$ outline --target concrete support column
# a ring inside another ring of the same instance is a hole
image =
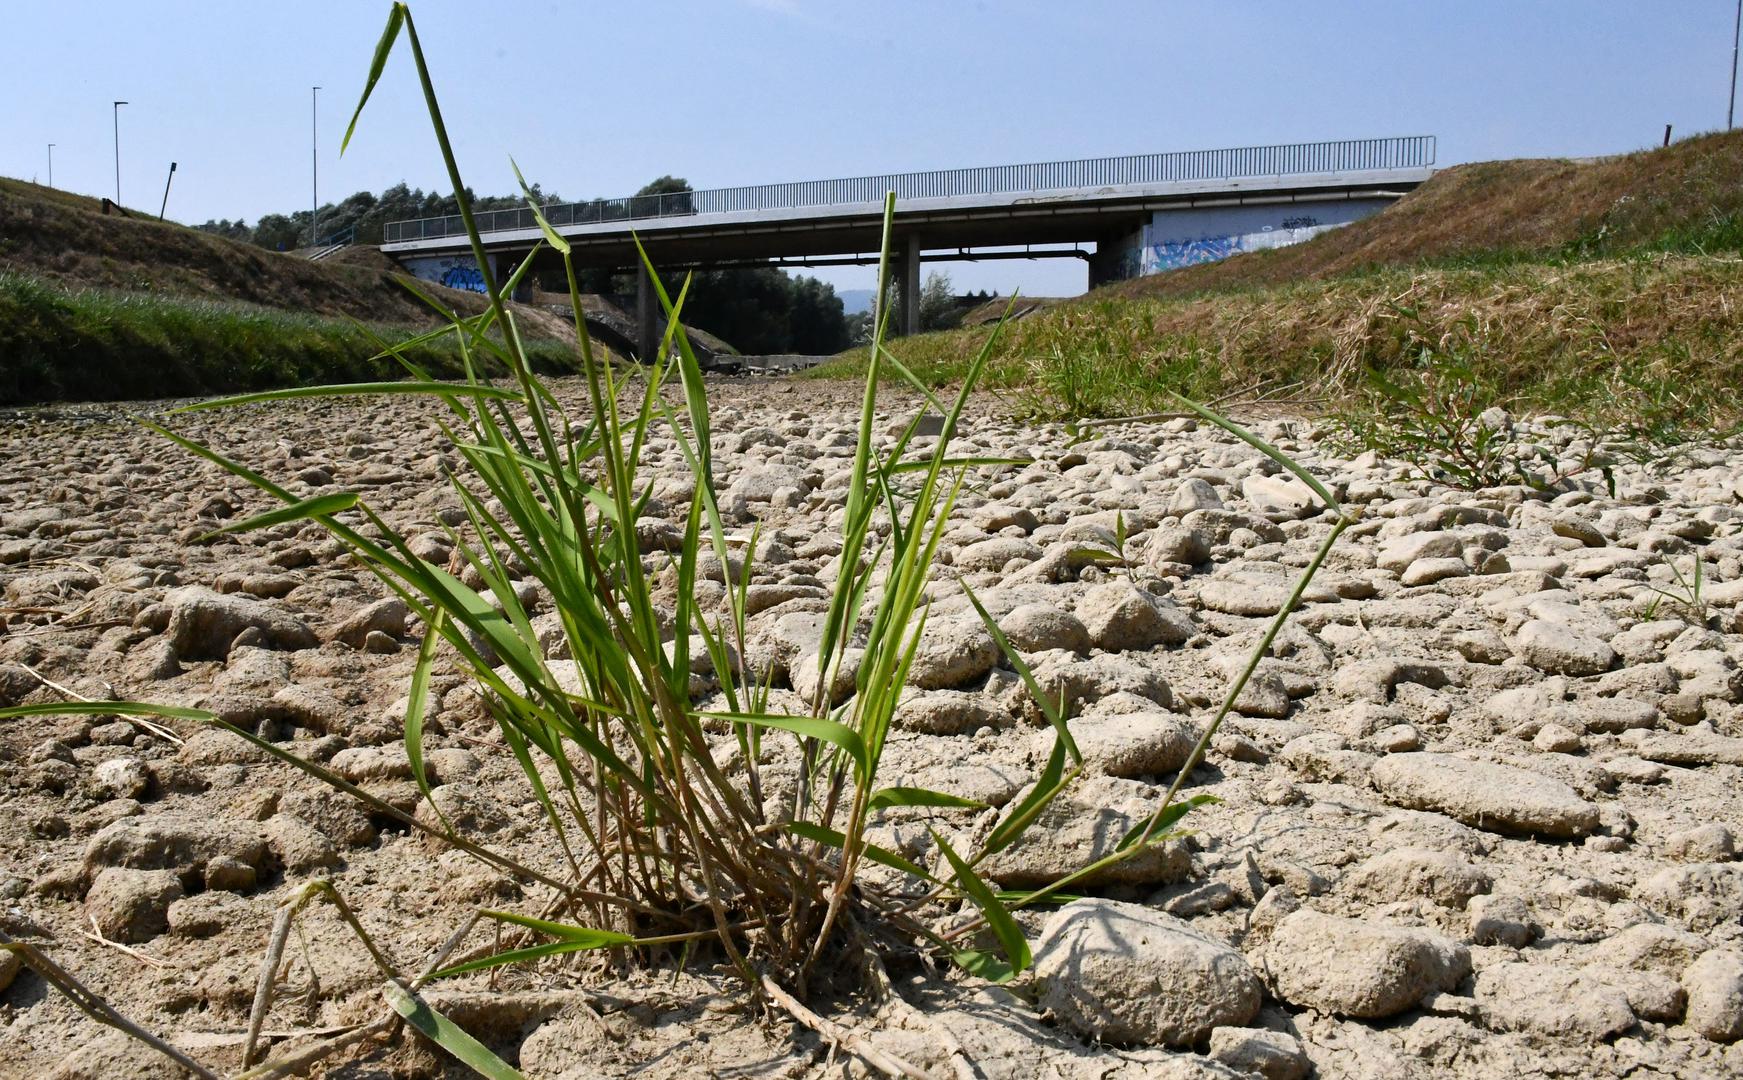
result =
[[[637,270],[636,316],[638,357],[643,363],[653,363],[661,340],[661,322],[659,305],[651,279],[645,265],[638,265]]]
[[[919,310],[921,289],[920,263],[921,245],[918,237],[910,235],[901,239],[897,255],[899,278],[898,336],[908,336],[918,333],[920,328],[920,314]]]

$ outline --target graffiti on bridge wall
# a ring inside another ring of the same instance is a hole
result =
[[[1243,237],[1231,235],[1199,238],[1195,240],[1154,242],[1148,245],[1145,259],[1147,272],[1154,272],[1221,260],[1244,250]]]
[[[486,291],[483,275],[477,266],[468,264],[457,264],[447,268],[442,274],[439,280],[442,285],[452,288],[482,293]]]

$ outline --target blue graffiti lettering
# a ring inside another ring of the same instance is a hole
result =
[[[1242,238],[1238,236],[1219,236],[1187,241],[1164,241],[1149,245],[1147,262],[1151,271],[1172,269],[1224,259],[1243,250]]]
[[[439,280],[442,285],[452,288],[482,293],[486,291],[483,276],[479,268],[473,265],[456,264],[445,270]]]

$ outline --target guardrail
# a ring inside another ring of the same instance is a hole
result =
[[[1411,136],[1152,154],[733,187],[549,205],[540,208],[553,226],[738,212],[881,203],[886,192],[895,191],[898,200],[1080,190],[1174,182],[1423,168],[1435,164],[1436,136]],[[385,243],[444,238],[465,233],[459,215],[388,222],[383,229]],[[481,232],[534,229],[536,224],[527,208],[477,212],[474,217]]]

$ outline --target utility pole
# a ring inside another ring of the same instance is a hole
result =
[[[116,197],[115,202],[118,209],[122,206],[121,195],[119,157],[118,118],[119,107],[130,103],[126,101],[113,101],[113,111],[114,134],[115,162]]]
[[[177,163],[172,161],[170,165],[162,202],[160,206],[160,213],[159,220],[162,221],[167,207],[167,199],[175,171],[177,167]]]
[[[56,144],[52,143],[48,143],[48,186],[53,189],[53,157],[52,152]]]
[[[1743,35],[1743,0],[1738,0],[1734,23],[1733,60],[1727,110],[1727,130],[1731,130],[1733,126],[1738,70],[1739,40]]]
[[[312,173],[311,234],[311,247],[318,245],[318,114],[317,106],[319,86],[313,86],[311,94],[311,137]]]

